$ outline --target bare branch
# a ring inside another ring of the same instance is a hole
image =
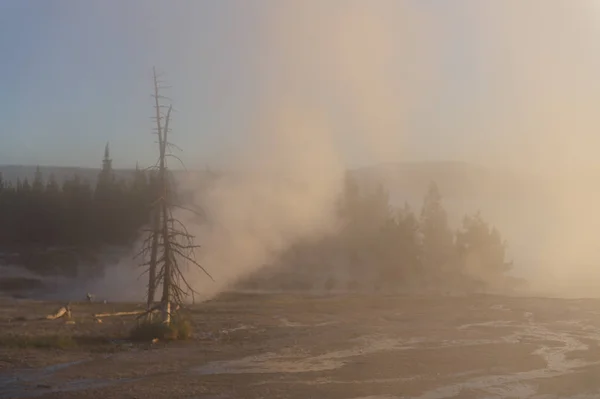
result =
[[[183,161],[177,156],[171,153],[164,155],[167,157],[171,157],[177,159],[180,163],[183,168],[184,168],[185,172],[189,172],[188,171]]]
[[[148,288],[148,310],[146,314],[160,307],[152,306],[153,290],[160,284],[163,288],[161,305],[166,319],[162,320],[169,323],[168,312],[170,301],[180,305],[190,293],[194,302],[196,292],[186,278],[181,268],[183,266],[188,267],[192,264],[200,269],[214,282],[213,276],[196,260],[195,250],[201,247],[194,243],[194,237],[180,220],[173,216],[173,208],[191,212],[198,216],[207,218],[203,211],[190,208],[178,203],[174,182],[167,165],[167,158],[175,158],[187,172],[186,166],[180,158],[172,153],[173,150],[183,151],[180,147],[168,141],[168,136],[171,131],[169,127],[171,116],[174,111],[173,107],[160,104],[161,100],[170,100],[165,96],[158,92],[165,87],[159,80],[159,75],[153,68],[154,88],[153,94],[155,113],[153,119],[156,123],[155,133],[158,138],[157,143],[159,151],[159,156],[155,164],[145,169],[158,172],[153,176],[157,179],[154,184],[158,184],[156,196],[149,207],[152,211],[151,225],[140,229],[140,233],[145,235],[141,243],[141,247],[135,257],[140,257],[144,260],[140,266],[146,268],[140,276],[149,273]]]
[[[177,253],[180,257],[188,261],[202,270],[213,282],[215,281],[211,274],[194,259],[189,256],[186,255],[182,252],[175,248],[172,248],[173,252]]]
[[[168,142],[167,145],[169,147],[173,147],[178,150],[182,152],[183,152],[183,149],[175,144],[170,142]]]

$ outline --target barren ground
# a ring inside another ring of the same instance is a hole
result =
[[[25,314],[30,319],[52,313],[59,304],[3,300],[0,304],[0,398],[38,397],[43,398],[295,398],[372,399],[413,398],[427,399],[450,398],[600,398],[600,300],[573,300],[493,297],[489,296],[421,298],[394,296],[362,296],[304,297],[292,295],[227,295],[191,308],[194,338],[184,342],[133,345],[123,339],[135,321],[130,317],[105,319],[101,325],[93,321],[91,313],[136,308],[134,304],[73,304],[75,324],[66,324],[62,321],[22,320],[17,317]],[[39,337],[50,335],[73,337],[75,345],[62,348],[17,348],[8,335]]]

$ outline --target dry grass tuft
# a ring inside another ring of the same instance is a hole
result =
[[[146,321],[139,324],[133,328],[130,334],[130,339],[133,341],[137,341],[150,342],[156,339],[168,341],[181,340],[186,340],[190,338],[192,334],[192,327],[190,322],[186,319],[178,315],[172,316],[171,325],[166,325],[159,321]]]

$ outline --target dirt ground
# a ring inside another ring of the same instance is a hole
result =
[[[490,296],[420,298],[396,296],[351,296],[317,297],[290,295],[229,295],[190,308],[194,337],[186,342],[133,344],[123,339],[135,322],[132,317],[106,318],[100,325],[90,316],[94,312],[136,309],[135,304],[73,304],[74,325],[61,321],[29,320],[53,312],[58,304],[27,301],[0,301],[0,398],[203,398],[378,399],[407,398],[431,399],[452,398],[566,398],[579,399],[600,397],[600,300],[574,300],[494,297]],[[50,335],[72,337],[75,345],[57,348],[16,347],[8,337],[41,337]]]

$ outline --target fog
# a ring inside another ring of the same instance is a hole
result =
[[[595,206],[600,198],[598,150],[600,142],[600,115],[595,108],[600,104],[600,6],[594,1],[565,2],[553,1],[506,2],[465,0],[449,3],[398,1],[261,2],[262,24],[249,42],[253,70],[260,84],[241,119],[243,134],[213,152],[209,159],[230,172],[207,190],[191,178],[183,183],[209,217],[208,224],[191,227],[202,247],[196,256],[215,277],[215,284],[198,274],[193,283],[200,292],[214,293],[271,261],[298,239],[323,235],[336,228],[333,210],[345,170],[351,167],[418,160],[457,160],[483,165],[523,181],[513,186],[504,179],[479,179],[473,192],[446,200],[452,217],[458,223],[463,213],[481,209],[485,217],[498,227],[508,241],[516,273],[529,279],[535,292],[556,295],[593,295],[600,286],[600,249],[596,244],[600,218]],[[187,41],[173,45],[175,55],[193,47],[192,37],[203,34],[200,27],[186,30]],[[180,56],[188,70],[202,70],[202,56]],[[170,15],[186,14],[186,20],[202,13],[202,6],[189,6]],[[186,147],[186,160],[193,164],[204,164],[205,158],[194,159],[194,147]],[[422,196],[422,192],[403,193],[403,187],[388,187],[401,198]],[[165,30],[167,38],[181,39],[174,24]],[[205,151],[199,139],[198,152]]]
[[[264,43],[277,71],[262,97],[257,98],[257,118],[248,129],[251,140],[243,149],[226,155],[234,172],[217,181],[207,193],[199,192],[196,201],[208,213],[209,223],[203,228],[198,228],[197,237],[203,246],[200,255],[203,264],[214,273],[217,284],[202,283],[202,276],[198,277],[201,292],[214,291],[270,262],[297,240],[329,233],[336,227],[335,202],[341,191],[346,165],[341,141],[353,140],[364,155],[376,157],[398,157],[402,147],[397,132],[402,131],[406,116],[398,108],[386,79],[392,66],[393,46],[403,45],[411,52],[414,46],[408,39],[405,43],[391,42],[395,22],[387,17],[387,7],[364,7],[355,2],[342,6],[325,5],[322,14],[315,15],[314,4],[296,2],[272,6]],[[424,71],[411,68],[414,76]],[[357,131],[354,135],[347,135],[348,129]]]

